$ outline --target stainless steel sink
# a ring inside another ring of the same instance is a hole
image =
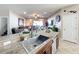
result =
[[[48,39],[50,38],[42,35],[40,35],[38,36],[33,38],[27,39],[27,40],[22,42],[22,44],[28,54],[30,52],[33,50],[38,46]]]

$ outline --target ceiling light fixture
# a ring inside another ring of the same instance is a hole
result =
[[[23,13],[26,14],[26,12]]]
[[[35,13],[31,15],[33,16],[34,17],[38,14]]]
[[[40,15],[36,13],[35,13],[32,15],[36,20],[39,16],[40,18]]]

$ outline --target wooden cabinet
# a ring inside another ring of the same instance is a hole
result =
[[[52,40],[50,40],[46,45],[39,50],[36,54],[52,54]]]

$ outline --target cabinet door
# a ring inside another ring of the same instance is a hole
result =
[[[62,24],[63,22],[63,27],[62,25],[63,31],[63,39],[66,40],[73,42],[77,43],[75,42],[77,42],[76,35],[75,34],[79,35],[76,33],[76,30],[78,30],[78,26],[75,24],[79,23],[77,22],[78,18],[77,20],[77,14],[68,14],[70,15],[66,14],[68,15],[63,15],[62,22],[63,20]]]
[[[50,41],[37,52],[35,53],[38,54],[52,54],[52,40],[50,40]]]
[[[52,54],[52,46],[48,46],[50,47],[46,47],[43,51],[42,53],[45,54]]]

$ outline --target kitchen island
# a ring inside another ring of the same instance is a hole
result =
[[[57,33],[52,33],[54,34],[50,33],[46,33],[43,31],[39,31],[41,32],[37,33],[37,35],[43,35],[48,37],[50,38],[39,45],[35,47],[35,48],[30,51],[27,51],[27,47],[26,47],[21,43],[27,41],[28,40],[33,41],[29,39],[31,38],[28,38],[28,37],[26,34],[25,37],[24,41],[20,41],[20,39],[19,34],[15,34],[7,36],[1,37],[0,38],[0,54],[51,54],[52,52],[52,47],[53,49],[52,44],[52,37],[53,39],[59,34]],[[42,34],[42,33],[43,33],[44,34]],[[51,36],[51,34],[52,34],[52,35]],[[2,39],[3,39],[3,40],[2,41]],[[33,40],[34,40],[34,39],[33,38]],[[28,50],[29,50],[29,49],[28,48]]]

